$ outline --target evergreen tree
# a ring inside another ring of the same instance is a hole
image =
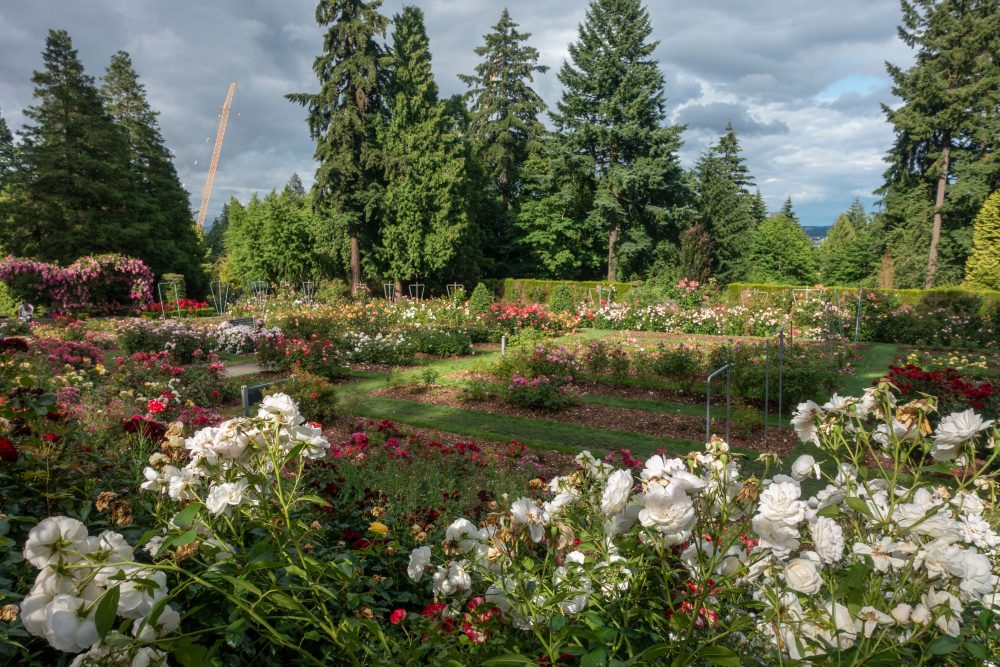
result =
[[[797,215],[794,212],[792,200],[790,196],[788,196],[780,209],[780,213],[786,217],[794,222],[798,223],[800,222]]]
[[[968,250],[968,232],[973,218],[988,194],[1000,185],[1000,163],[995,158],[1000,140],[1000,23],[1000,5],[994,0],[902,0],[902,25],[897,29],[902,40],[917,51],[914,65],[906,70],[887,63],[888,72],[893,80],[893,93],[904,101],[896,109],[883,104],[885,114],[894,127],[896,140],[885,160],[890,164],[879,192],[883,198],[888,241],[896,261],[926,250],[925,266],[896,262],[896,277],[901,286],[930,286],[959,280]]]
[[[768,213],[766,204],[759,189],[751,199],[750,210],[751,208],[751,214],[757,225],[758,225],[768,218]]]
[[[732,282],[746,279],[749,271],[749,252],[752,233],[766,216],[760,209],[763,205],[758,191],[756,195],[749,193],[755,182],[745,163],[734,129],[730,123],[725,134],[701,156],[694,170],[694,178],[699,218],[704,224],[712,240],[715,273],[722,282]]]
[[[326,243],[335,246],[337,238],[344,238],[348,247],[351,286],[361,283],[361,246],[367,251],[374,242],[382,192],[382,166],[377,130],[384,117],[383,95],[386,82],[386,54],[376,38],[385,35],[387,20],[379,11],[381,0],[319,0],[315,14],[318,25],[326,27],[323,53],[314,61],[314,70],[320,82],[320,93],[293,93],[285,97],[308,108],[310,134],[317,144],[314,156],[319,163],[314,186],[314,206],[327,220]]]
[[[0,114],[0,193],[2,193],[9,178],[16,166],[16,148],[13,142],[13,136],[2,114]]]
[[[149,264],[155,274],[178,273],[185,275],[186,288],[191,295],[203,295],[207,289],[207,279],[200,265],[206,250],[194,223],[189,204],[189,195],[181,184],[172,160],[159,129],[156,112],[149,105],[144,87],[139,81],[128,52],[120,51],[113,55],[103,81],[101,92],[107,111],[125,136],[134,176],[140,186],[135,202],[136,213],[149,223],[149,234],[142,250],[136,253]]]
[[[966,264],[965,282],[972,286],[996,290],[1000,290],[1000,190],[997,190],[986,200],[975,220],[971,253]]]
[[[817,265],[815,247],[800,225],[783,213],[778,213],[761,224],[753,234],[750,247],[752,265],[751,280],[758,282],[786,284],[812,284],[816,281]]]
[[[49,31],[43,56],[45,68],[32,76],[37,104],[24,111],[33,124],[23,127],[18,153],[20,166],[9,178],[7,197],[0,204],[0,216],[6,223],[0,231],[0,243],[9,253],[69,263],[82,255],[105,252],[118,252],[135,256],[137,248],[145,248],[152,229],[149,221],[142,219],[135,206],[139,193],[130,160],[126,138],[107,113],[92,79],[86,74],[66,31]]]
[[[224,241],[229,223],[229,202],[225,202],[223,206],[222,210],[213,222],[209,230],[205,235],[205,243],[208,248],[211,260],[218,260],[222,255],[224,251]]]
[[[285,192],[291,197],[295,199],[302,200],[307,195],[303,184],[297,173],[293,173],[285,187]]]
[[[438,99],[438,91],[431,69],[431,57],[421,9],[408,5],[394,20],[391,90],[394,94],[390,121],[381,135],[385,168],[384,218],[381,226],[378,254],[384,273],[396,280],[446,280],[446,270],[461,258],[474,256],[468,210],[465,163],[465,147],[452,117],[447,114],[446,105]]]
[[[652,31],[648,13],[639,0],[591,0],[583,23],[579,27],[577,41],[569,46],[571,61],[564,62],[558,76],[565,89],[553,118],[569,151],[586,158],[593,183],[593,202],[587,214],[587,225],[603,230],[607,237],[607,279],[615,280],[620,272],[633,275],[645,271],[662,249],[657,248],[663,243],[674,244],[690,212],[679,210],[689,197],[676,154],[681,144],[679,127],[665,127],[663,77],[652,55],[658,42],[648,41]],[[629,238],[638,251],[631,251],[629,265],[619,267],[619,244]]]
[[[679,265],[683,277],[703,283],[708,280],[711,273],[713,258],[713,246],[710,234],[701,222],[688,227],[680,236]]]
[[[537,116],[545,110],[545,104],[531,86],[535,75],[545,73],[549,68],[537,64],[539,54],[535,48],[523,45],[532,35],[517,31],[518,25],[513,20],[505,7],[499,21],[484,38],[484,45],[476,48],[474,52],[484,60],[476,66],[474,75],[460,75],[460,79],[471,88],[466,94],[471,106],[473,136],[479,147],[483,161],[492,180],[492,186],[499,196],[504,210],[510,209],[518,197],[521,187],[521,170],[528,156],[529,145],[545,131]]]
[[[861,201],[856,198],[849,209],[839,216],[818,248],[819,264],[823,283],[830,285],[856,285],[875,273],[881,253],[879,243],[872,231],[872,225]]]

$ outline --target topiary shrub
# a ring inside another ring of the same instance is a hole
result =
[[[561,283],[552,290],[549,297],[548,304],[550,311],[562,313],[575,311],[575,299],[572,291],[565,283]]]
[[[469,310],[471,314],[476,315],[487,313],[494,301],[492,295],[483,283],[479,282],[476,286],[469,300]]]
[[[177,299],[185,299],[187,295],[186,290],[186,282],[183,274],[173,273],[164,273],[160,278],[160,282],[174,284],[177,286]],[[162,285],[163,292],[162,296],[165,301],[172,301],[174,297],[174,291],[172,286],[168,285]]]

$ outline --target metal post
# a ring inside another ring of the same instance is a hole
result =
[[[383,283],[383,290],[386,301],[393,302],[395,298],[395,283]]]
[[[767,442],[769,425],[769,397],[770,375],[770,339],[776,335],[783,337],[784,333],[783,327],[769,333],[765,337],[765,383],[764,428],[764,441]],[[779,379],[782,369],[783,363],[783,357],[779,363]],[[781,395],[779,390],[779,423],[780,421],[780,415]]]
[[[410,283],[407,288],[410,299],[423,300],[424,295],[425,291],[425,285],[421,283]]]
[[[161,319],[165,319],[165,305],[163,300],[162,289],[162,285],[166,283],[157,283],[157,294],[158,294],[161,311]]]
[[[178,319],[181,319],[182,316],[181,309],[179,302],[179,289],[177,283],[172,283],[174,293],[175,301],[175,305],[177,312]]]
[[[221,316],[226,314],[228,307],[229,284],[219,281],[213,281],[210,286],[213,299],[215,303],[217,314]]]
[[[505,333],[501,338],[501,353],[502,357],[506,352],[507,336]]]
[[[783,368],[784,348],[784,329],[779,334],[779,363],[778,386],[778,400],[777,427],[781,428],[782,407],[783,395]]]
[[[712,379],[723,371],[727,371],[726,392],[726,418],[727,422],[726,427],[726,437],[728,442],[730,434],[731,385],[732,373],[732,368],[731,364],[727,364],[712,372],[708,377],[706,381],[706,434],[705,439],[706,443],[710,440],[711,434],[711,385]]]
[[[302,284],[302,290],[303,296],[305,301],[310,302],[312,301],[315,294],[315,283],[312,281],[304,281]]]
[[[240,389],[241,397],[241,401],[242,413],[243,417],[247,417],[249,413],[249,402],[248,389],[247,385],[241,385]]]

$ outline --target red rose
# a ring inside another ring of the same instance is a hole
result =
[[[148,411],[152,414],[157,414],[162,413],[166,409],[166,405],[162,401],[155,399],[150,399],[147,404]]]
[[[397,608],[390,616],[390,623],[397,624],[403,621],[407,617],[407,612],[401,608]]]
[[[11,463],[15,463],[18,457],[18,452],[11,441],[5,438],[0,438],[0,461]]]
[[[59,441],[61,437],[59,434],[47,433],[42,436],[42,439],[48,442],[53,443]]]

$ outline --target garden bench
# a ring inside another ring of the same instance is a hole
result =
[[[230,319],[226,321],[227,324],[233,326],[239,326],[243,325],[252,327],[256,325],[256,321],[254,317],[245,317],[239,318]]]

